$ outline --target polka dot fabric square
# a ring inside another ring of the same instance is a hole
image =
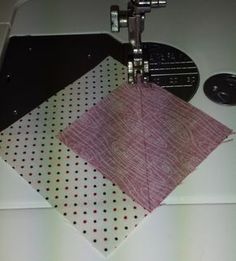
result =
[[[91,71],[50,98],[34,110],[0,133],[0,156],[8,163],[36,190],[83,234],[93,246],[105,255],[109,255],[129,234],[143,219],[148,213],[145,209],[135,202],[116,185],[102,175],[99,171],[56,138],[57,134],[81,116],[126,80],[126,68],[112,58],[108,57]]]

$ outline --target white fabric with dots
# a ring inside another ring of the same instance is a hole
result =
[[[0,134],[0,156],[7,162],[35,189],[53,206],[73,224],[91,243],[95,247],[105,255],[110,254],[144,218],[149,213],[122,192],[118,187],[105,178],[89,164],[82,159],[58,140],[56,135],[115,88],[122,84],[126,79],[126,68],[109,56],[91,71],[53,96],[5,130]]]

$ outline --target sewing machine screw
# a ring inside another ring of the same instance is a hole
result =
[[[115,5],[113,5],[112,7],[111,5],[110,12],[111,30],[113,32],[119,32],[121,27],[127,27],[128,25],[128,11],[123,11],[119,10],[119,6]]]
[[[11,78],[11,75],[9,74],[7,74],[6,77],[7,82],[10,82]]]
[[[120,31],[119,22],[119,7],[115,5],[113,6],[111,6],[110,13],[111,27],[111,31],[114,32],[118,32]]]
[[[17,116],[18,115],[18,111],[16,110],[14,110],[13,113],[13,115]]]

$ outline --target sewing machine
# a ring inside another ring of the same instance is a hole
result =
[[[139,76],[143,82],[153,81],[202,110],[236,131],[236,108],[235,104],[236,62],[234,54],[236,45],[235,22],[235,2],[230,0],[222,5],[222,1],[195,1],[189,0],[169,1],[166,6],[166,1],[131,1],[127,4],[126,0],[72,1],[62,1],[31,0],[19,2],[9,1],[0,5],[0,49],[1,55],[0,86],[1,90],[0,103],[0,130],[5,129],[54,94],[89,71],[107,56],[111,56],[127,67],[127,80],[134,84]],[[118,260],[122,255],[124,260],[154,260],[161,257],[165,260],[183,260],[182,251],[188,260],[235,260],[234,247],[235,233],[236,171],[235,157],[236,153],[236,140],[222,145],[191,175],[164,201],[161,208],[149,218],[149,224],[140,227],[137,236],[131,238],[110,260]],[[8,227],[13,227],[19,235],[28,228],[23,219],[35,229],[38,221],[34,217],[36,212],[50,228],[57,219],[55,228],[64,231],[65,242],[79,242],[69,248],[63,245],[60,260],[65,260],[82,257],[86,253],[92,251],[87,260],[101,260],[71,229],[63,227],[63,222],[49,207],[48,203],[34,191],[7,165],[1,160],[0,165],[1,180],[0,207],[4,213],[0,222]],[[190,219],[185,232],[178,233],[176,229],[185,217]],[[8,260],[14,260],[14,254],[10,249],[10,241],[3,252]],[[33,209],[24,211],[10,210],[18,217],[18,221],[11,220],[11,214],[4,209]],[[21,247],[27,250],[27,244],[34,244],[25,236]],[[174,248],[182,235],[184,239],[182,247]],[[194,243],[184,252],[184,246],[190,241]],[[26,254],[21,260],[31,260]],[[15,234],[11,232],[9,238],[15,238]],[[143,244],[143,248],[137,249],[139,244]],[[38,248],[37,255],[43,255]]]

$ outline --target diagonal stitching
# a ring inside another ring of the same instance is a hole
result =
[[[145,126],[143,121],[144,117],[144,113],[143,98],[142,88],[146,88],[147,87],[140,85],[142,86],[138,86],[138,88],[140,95],[140,102],[141,120],[142,124],[143,138],[144,152],[144,156],[146,172],[146,178],[148,194],[148,209],[150,212],[151,208],[151,203],[150,190],[150,186],[149,173],[148,168],[147,151],[147,145],[145,136]]]

